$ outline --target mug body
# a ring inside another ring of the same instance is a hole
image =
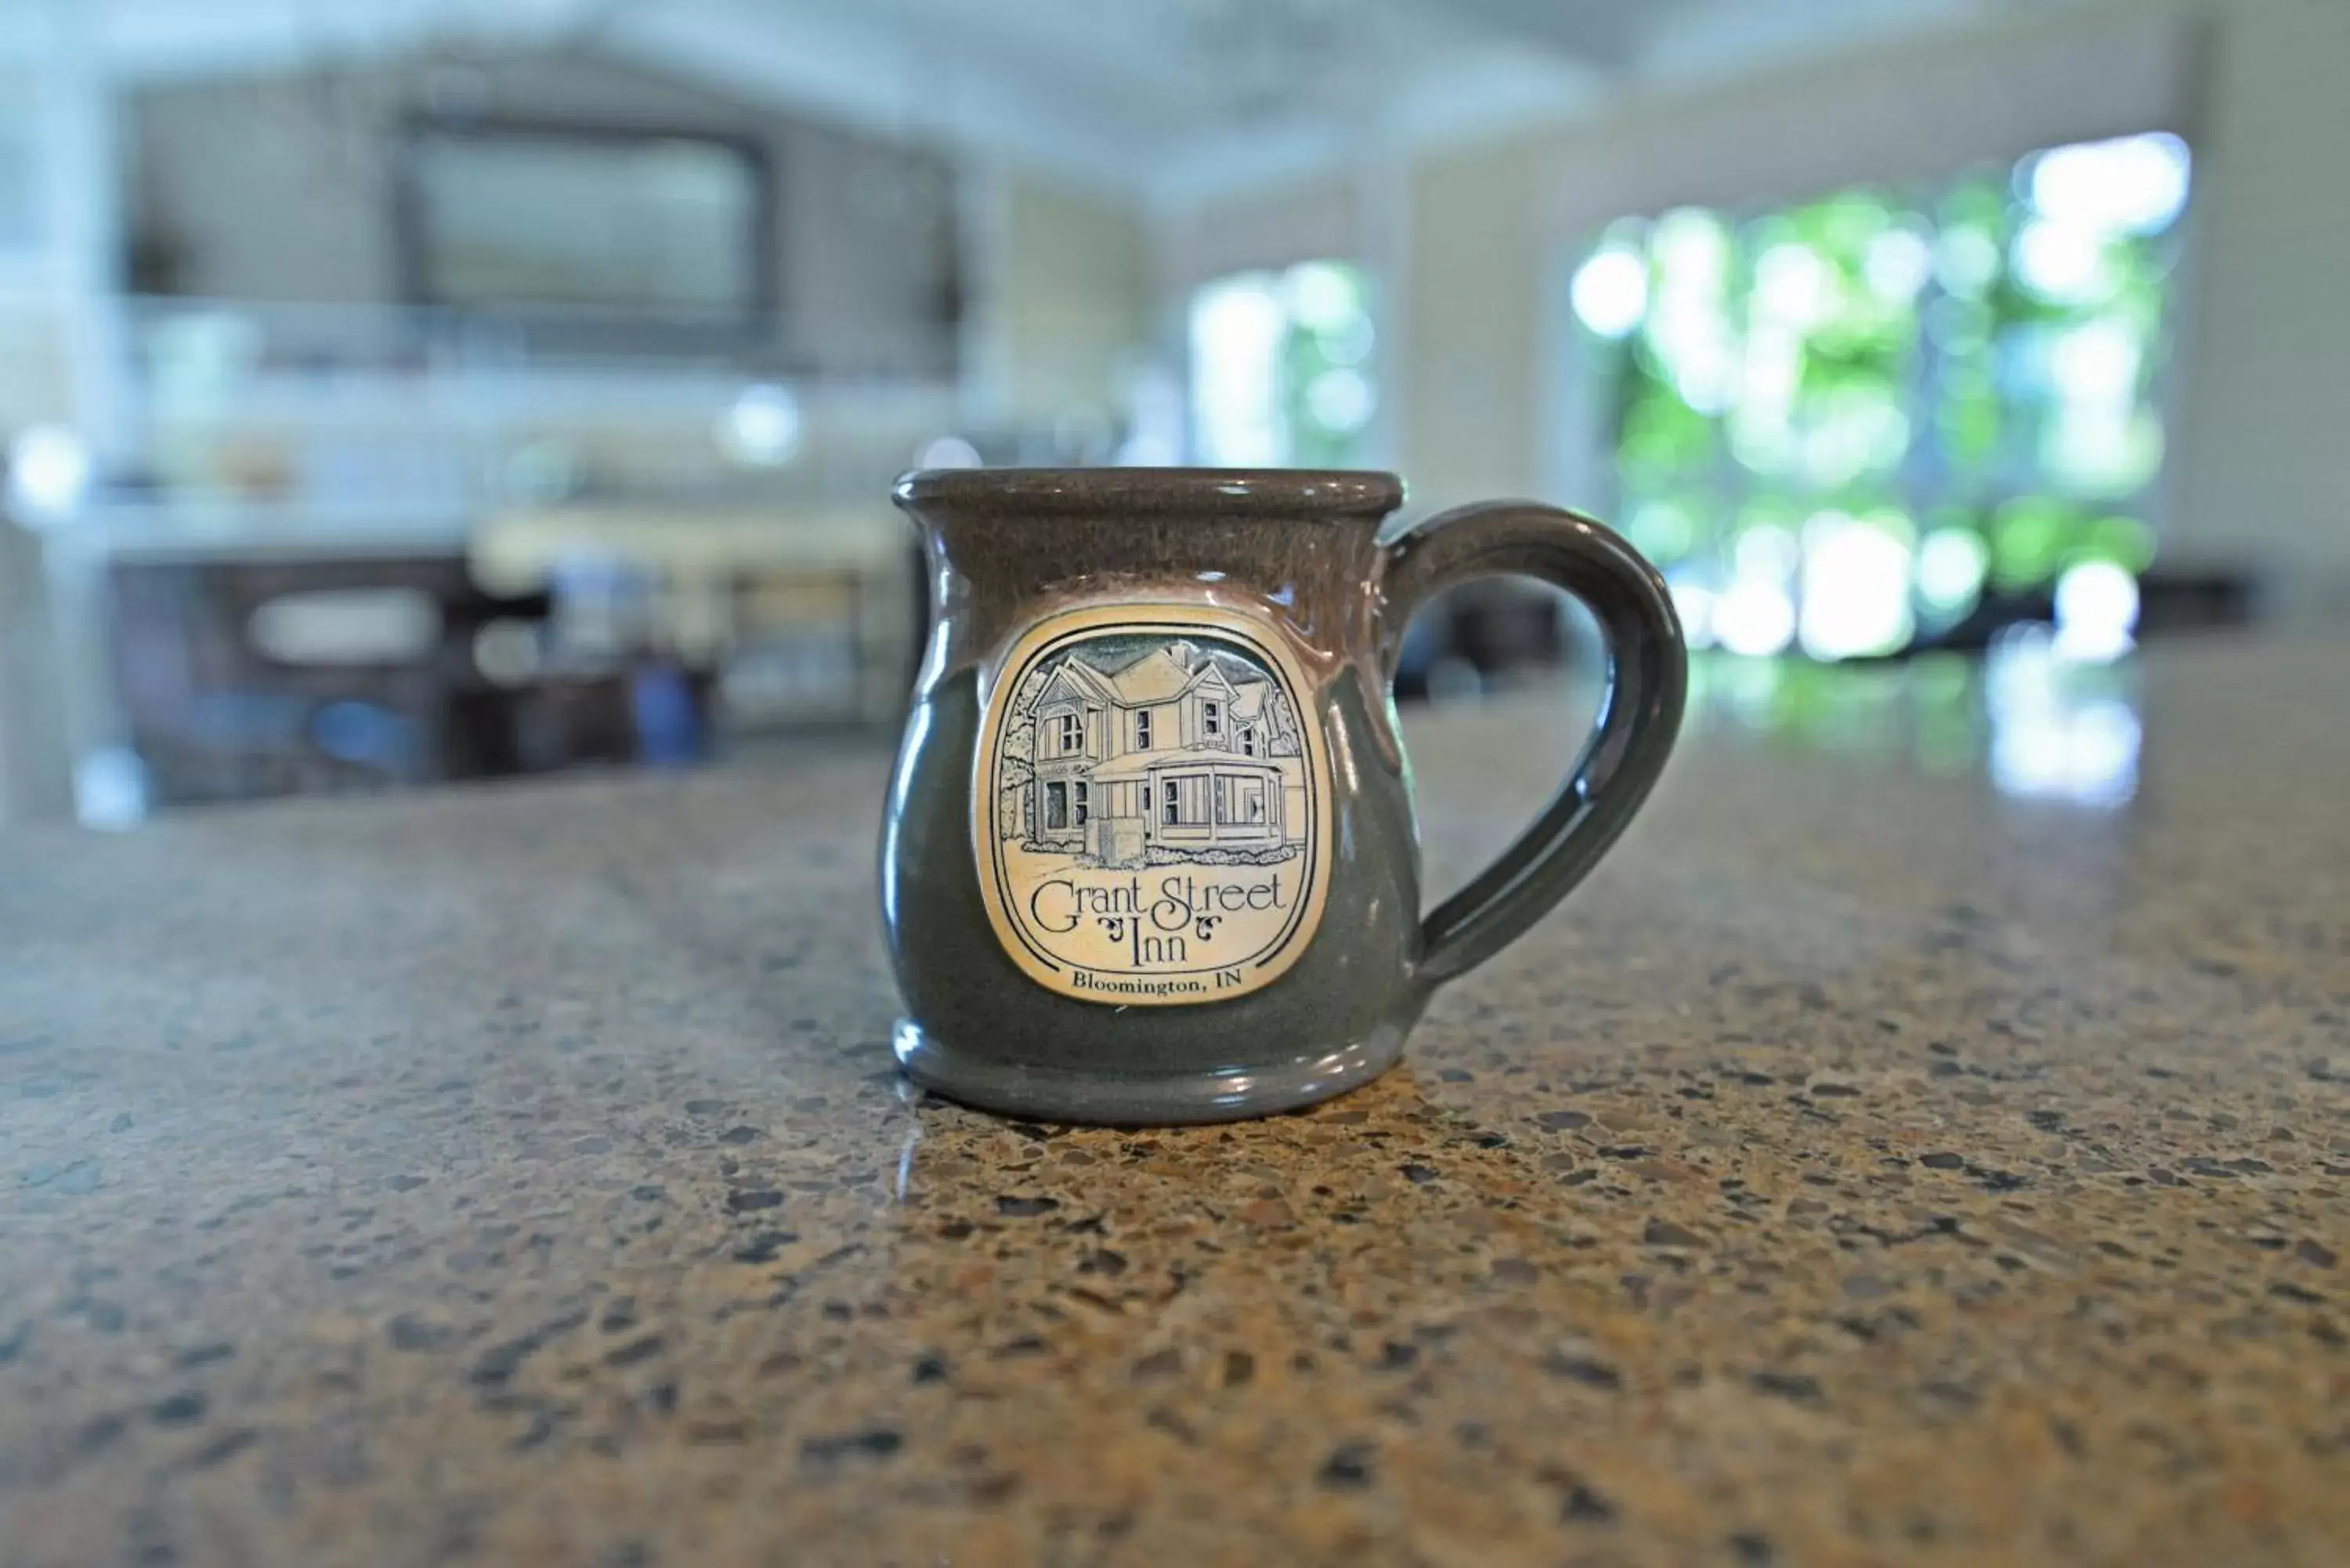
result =
[[[1378,523],[1401,499],[1399,482],[1381,474],[1159,470],[931,472],[901,481],[897,498],[922,526],[931,570],[933,626],[885,812],[881,870],[885,932],[905,1008],[893,1045],[909,1075],[948,1096],[994,1110],[1056,1120],[1152,1123],[1226,1119],[1291,1108],[1344,1092],[1392,1065],[1422,1004],[1418,854],[1407,773],[1378,647]]]

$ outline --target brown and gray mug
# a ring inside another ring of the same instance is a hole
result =
[[[1210,1121],[1279,1112],[1348,1091],[1394,1064],[1433,989],[1492,956],[1555,904],[1614,842],[1657,780],[1675,739],[1686,689],[1686,651],[1665,585],[1628,544],[1590,518],[1528,502],[1461,507],[1385,543],[1379,526],[1403,498],[1398,478],[1363,472],[1136,470],[922,471],[899,481],[894,498],[921,526],[929,564],[933,622],[886,810],[880,875],[886,935],[905,1007],[893,1048],[911,1078],[958,1101],[1042,1119],[1133,1124]],[[1565,588],[1594,611],[1609,648],[1610,680],[1595,732],[1557,796],[1491,868],[1422,919],[1414,805],[1389,689],[1403,630],[1416,607],[1454,582],[1519,574]]]

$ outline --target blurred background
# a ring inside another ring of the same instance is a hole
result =
[[[1700,653],[1696,721],[1885,753],[2095,808],[2128,799],[2142,743],[2132,651],[2145,639],[2350,615],[2349,5],[2328,0],[5,0],[0,43],[0,817],[129,826],[182,806],[590,767],[682,765],[723,753],[867,744],[894,730],[920,633],[921,582],[888,483],[911,465],[1097,463],[1396,467],[1413,484],[1412,516],[1491,494],[1538,494],[1614,518],[1669,576]],[[1409,700],[1464,701],[1596,663],[1580,617],[1529,587],[1462,591],[1415,628],[1401,688]]]

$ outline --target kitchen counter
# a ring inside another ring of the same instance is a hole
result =
[[[1066,1564],[1103,1563],[2343,1563],[2350,1549],[2350,742],[2342,720],[2350,649],[2214,643],[2168,651],[2084,710],[1996,677],[2007,729],[1915,696],[1949,672],[1871,675],[1822,714],[1734,674],[1624,847],[1534,936],[1440,997],[1401,1070],[1340,1103],[1267,1123],[1172,1131],[1076,1130],[1008,1123],[921,1097],[891,1072],[869,849],[887,760],[876,750],[671,778],[577,781],[198,815],[117,839],[47,831],[0,837],[0,1564]],[[1548,786],[1567,740],[1555,697],[1415,718],[1431,865],[1455,881]]]

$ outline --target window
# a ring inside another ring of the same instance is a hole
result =
[[[1253,726],[1243,725],[1239,731],[1242,754],[1252,758],[1257,755],[1257,744],[1256,732]]]
[[[1080,827],[1085,826],[1088,820],[1089,784],[1086,781],[1076,781],[1072,785],[1072,809],[1074,825]]]
[[[1283,270],[1240,273],[1205,286],[1193,296],[1190,310],[1192,440],[1196,461],[1213,466],[1360,466],[1369,461],[1368,434],[1377,402],[1372,367],[1374,330],[1363,270],[1342,261],[1312,261]]]
[[[1728,213],[1690,208],[1611,225],[1573,277],[1569,298],[1596,369],[1626,532],[1667,573],[1695,645],[1763,655],[1792,648],[1825,659],[1889,653],[1950,630],[1991,600],[2055,594],[2098,627],[2059,622],[2059,637],[2126,647],[2154,535],[2146,516],[2161,469],[2163,366],[2172,332],[2172,275],[2190,182],[2189,149],[2174,135],[2150,134],[2049,149],[1932,187],[1848,190],[1776,212]]]
[[[1152,746],[1152,713],[1147,709],[1136,712],[1134,729],[1136,749],[1140,750],[1149,750]]]
[[[1068,815],[1069,808],[1068,787],[1065,782],[1054,781],[1045,784],[1045,827],[1049,830],[1064,830],[1069,826]]]
[[[1162,785],[1160,821],[1166,826],[1205,826],[1219,819],[1214,814],[1219,794],[1211,793],[1211,784],[1220,783],[1202,772],[1167,779]]]
[[[1220,736],[1222,729],[1221,704],[1211,701],[1202,703],[1203,730],[1206,736],[1212,738]]]
[[[1063,713],[1056,721],[1057,733],[1056,754],[1065,756],[1078,753],[1082,748],[1082,726],[1080,717],[1075,713]]]

